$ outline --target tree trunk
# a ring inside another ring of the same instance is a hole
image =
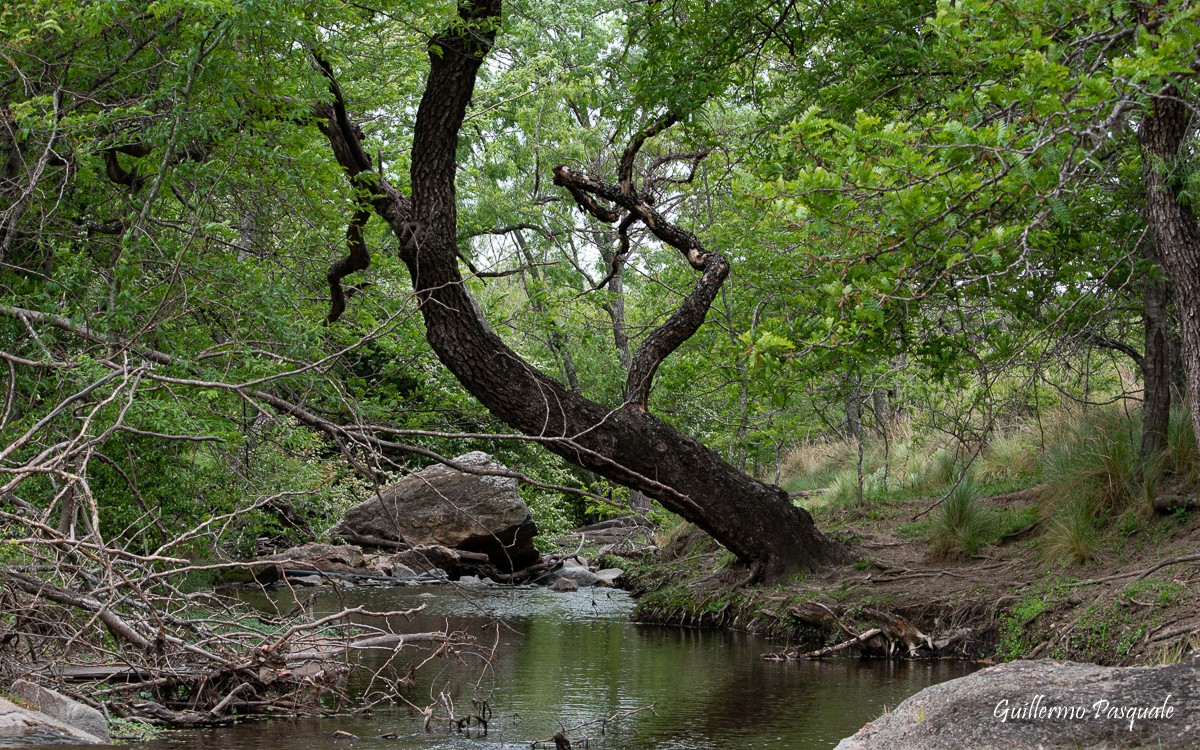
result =
[[[890,409],[887,389],[875,388],[872,393],[872,410],[875,423],[876,433],[886,441],[890,436]]]
[[[1143,381],[1143,402],[1142,435],[1140,449],[1140,463],[1143,472],[1153,469],[1153,460],[1166,448],[1171,398],[1171,388],[1169,366],[1169,330],[1167,314],[1168,284],[1157,268],[1146,279],[1144,290],[1144,353],[1140,362]],[[1146,258],[1157,265],[1158,261],[1153,242],[1147,242]]]
[[[818,532],[809,513],[793,505],[782,489],[756,481],[723,462],[716,453],[641,409],[644,400],[611,410],[570,391],[524,361],[502,341],[481,316],[459,273],[456,246],[455,172],[458,135],[482,59],[491,46],[500,12],[500,0],[464,1],[458,5],[462,22],[431,41],[431,70],[417,114],[412,148],[411,201],[381,178],[368,180],[357,177],[372,168],[346,115],[343,101],[327,65],[335,100],[321,124],[339,161],[356,184],[371,192],[376,211],[387,220],[400,241],[400,257],[409,270],[427,330],[427,339],[440,360],[493,415],[575,464],[658,499],[666,507],[705,530],[766,579],[779,580],[796,571],[813,570],[848,557],[843,547]],[[682,323],[653,343],[669,354]],[[709,284],[721,265],[709,257],[703,282]],[[647,392],[654,367],[651,361],[641,383]]]
[[[619,246],[612,237],[610,232],[597,233],[604,238],[600,245],[601,258],[610,275],[608,286],[611,298],[605,305],[605,309],[611,319],[613,340],[623,372],[627,377],[632,365],[633,357],[627,330],[625,311],[625,300],[623,283],[624,259],[618,250]],[[630,488],[629,510],[637,517],[646,517],[652,509],[652,501],[644,492]]]
[[[855,380],[852,390],[848,391],[845,398],[846,435],[847,441],[856,440],[861,441],[863,437],[862,414],[862,407],[863,401],[860,384]]]
[[[1177,88],[1169,84],[1155,97],[1137,131],[1143,154],[1143,173],[1146,189],[1147,217],[1162,265],[1173,288],[1181,324],[1181,350],[1189,393],[1194,394],[1200,381],[1200,231],[1190,205],[1181,199],[1172,180],[1172,172],[1180,168],[1180,150],[1189,129],[1189,109]],[[1189,398],[1193,429],[1200,435],[1200,399]]]

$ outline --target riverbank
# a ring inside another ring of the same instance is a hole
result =
[[[923,531],[927,522],[913,518],[930,504],[928,497],[882,504],[833,506],[816,509],[819,525],[852,547],[855,563],[776,586],[740,585],[746,578],[728,553],[700,532],[684,529],[663,540],[658,554],[621,562],[627,573],[622,583],[639,598],[634,618],[647,623],[743,630],[780,638],[779,658],[841,652],[898,657],[948,657],[1000,662],[1023,658],[1054,658],[1108,665],[1143,665],[1176,661],[1200,645],[1200,554],[1200,520],[1194,512],[1147,516],[1100,545],[1087,566],[1061,566],[1042,563],[1037,523],[1009,534],[965,559],[937,559]],[[979,506],[1019,516],[1038,506],[1040,490],[1032,488],[978,500]]]

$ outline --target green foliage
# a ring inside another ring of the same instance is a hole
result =
[[[1170,606],[1178,602],[1188,591],[1185,587],[1175,582],[1150,578],[1134,582],[1125,587],[1119,594],[1122,600],[1133,603],[1148,603],[1163,606]]]
[[[144,742],[159,739],[163,733],[167,730],[160,726],[133,719],[128,719],[112,716],[109,720],[111,735],[123,741]]]
[[[1000,642],[998,652],[1003,660],[1010,661],[1022,657],[1035,647],[1045,631],[1045,627],[1034,625],[1039,617],[1069,595],[1074,579],[1056,578],[1048,578],[1036,584],[1016,603],[999,616]]]
[[[1078,617],[1068,639],[1067,648],[1076,653],[1086,655],[1087,660],[1105,664],[1118,664],[1128,655],[1133,646],[1142,640],[1146,633],[1148,625],[1144,617],[1118,600],[1093,603]]]

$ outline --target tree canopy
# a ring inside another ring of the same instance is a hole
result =
[[[1195,89],[1200,29],[1194,4],[1099,2],[691,2],[449,3],[229,0],[221,2],[15,2],[0,8],[0,353],[6,385],[0,418],[0,511],[6,524],[155,552],[194,526],[254,504],[230,529],[244,552],[260,535],[320,533],[341,507],[409,467],[475,446],[501,453],[527,481],[546,523],[582,521],[582,503],[624,502],[641,492],[714,534],[758,575],[782,576],[845,558],[777,484],[781,455],[816,435],[861,436],[865,420],[884,430],[898,408],[956,434],[968,449],[1049,398],[1091,399],[1095,357],[1118,356],[1145,386],[1146,402],[1200,376]],[[1147,408],[1147,435],[1165,430],[1165,417]]]

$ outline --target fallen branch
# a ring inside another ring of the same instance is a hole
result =
[[[570,749],[570,743],[566,736],[569,733],[576,732],[587,727],[599,725],[603,737],[609,723],[648,711],[654,713],[656,702],[646,706],[626,711],[615,713],[607,717],[595,719],[562,729],[551,738],[535,740],[529,747],[535,748],[553,745],[558,750],[562,748]],[[585,745],[588,738],[584,738]]]
[[[145,651],[153,650],[155,644],[139,632],[134,627],[105,604],[95,598],[64,590],[45,582],[7,569],[5,575],[14,587],[34,596],[43,597],[51,601],[81,609],[94,614],[99,618],[113,635]]]
[[[1188,562],[1200,561],[1200,554],[1195,554],[1191,555],[1183,556],[1161,562],[1145,570],[1138,576],[1136,580],[1143,580],[1152,573],[1165,567]]]
[[[798,655],[803,658],[820,658],[846,649],[860,644],[882,633],[881,628],[872,628],[852,638],[835,645],[812,651]]]
[[[308,661],[319,661],[335,659],[354,651],[369,650],[395,650],[407,645],[435,643],[442,644],[453,642],[452,636],[442,632],[428,632],[424,633],[400,634],[388,634],[360,639],[346,643],[329,638],[307,651],[291,652],[285,656],[286,663],[290,665]]]

